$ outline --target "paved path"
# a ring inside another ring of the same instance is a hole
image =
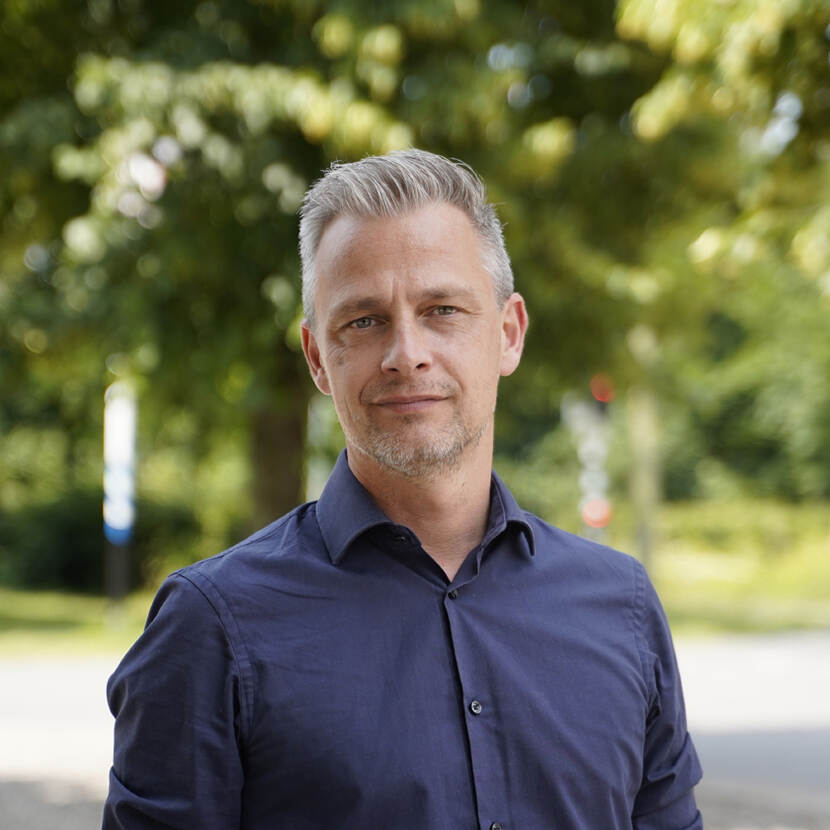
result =
[[[684,682],[689,724],[704,767],[704,781],[697,792],[708,830],[830,830],[830,631],[761,636],[736,636],[679,641],[676,648]]]
[[[112,721],[105,699],[106,680],[119,660],[118,656],[87,657],[0,659],[0,827],[15,830],[88,830],[101,826],[101,812],[112,748]]]
[[[830,632],[758,637],[753,636],[679,641],[678,653],[685,684],[690,727],[701,755],[706,775],[698,792],[707,830],[830,830]],[[0,827],[18,830],[86,830],[99,826],[111,750],[112,726],[105,700],[105,682],[118,660],[118,657],[0,659]]]

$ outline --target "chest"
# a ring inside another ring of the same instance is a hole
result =
[[[313,816],[315,803],[354,819],[354,826],[389,825],[390,812],[404,810],[407,817],[399,826],[462,827],[489,826],[489,820],[520,826],[542,826],[538,809],[550,811],[562,827],[569,802],[592,798],[597,791],[608,792],[624,813],[639,785],[647,704],[639,658],[620,596],[587,598],[525,587],[519,600],[509,584],[496,588],[483,582],[462,587],[454,598],[431,585],[403,590],[351,591],[346,586],[318,598],[276,597],[269,614],[260,613],[256,638],[250,645],[254,678],[254,718],[244,741],[247,787],[269,791],[283,813]]]

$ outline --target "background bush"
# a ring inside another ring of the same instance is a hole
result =
[[[67,492],[53,500],[26,505],[13,512],[6,512],[0,516],[0,583],[11,586],[40,589],[63,588],[86,593],[102,593],[104,586],[105,542],[102,529],[102,493],[93,489],[81,489]],[[166,562],[180,560],[182,551],[191,549],[199,533],[199,525],[190,507],[173,504],[163,504],[140,498],[134,537],[130,545],[130,587],[135,588],[157,579]]]

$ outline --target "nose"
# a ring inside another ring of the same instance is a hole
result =
[[[426,334],[420,328],[415,320],[409,321],[398,321],[389,326],[388,340],[381,364],[382,371],[386,373],[405,375],[425,370],[431,365],[431,359]]]

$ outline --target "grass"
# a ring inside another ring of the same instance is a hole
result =
[[[810,628],[830,628],[830,591],[823,594],[817,588],[827,580],[830,554],[802,551],[770,560],[752,553],[715,554],[679,546],[657,558],[652,573],[675,633],[695,633],[728,631],[763,632]]]
[[[113,606],[104,598],[59,592],[30,591],[0,588],[0,653],[4,656],[47,656],[71,654],[119,654],[125,651],[141,631],[152,596],[148,592],[134,594],[118,606]]]
[[[676,633],[773,631],[830,627],[830,504],[818,503],[794,505],[773,501],[750,500],[729,502],[702,502],[664,505],[655,526],[657,544],[649,568]]]
[[[700,502],[662,506],[655,524],[656,550],[648,566],[676,634],[734,632],[768,632],[802,628],[830,628],[830,504],[821,503],[798,505],[756,501],[736,502]],[[123,653],[140,633],[153,595],[148,591],[132,595],[118,608],[113,608],[105,599],[57,592],[35,592],[0,588],[0,655],[34,655],[77,653]],[[613,546],[634,552],[630,518],[623,509],[614,521],[607,540]]]

